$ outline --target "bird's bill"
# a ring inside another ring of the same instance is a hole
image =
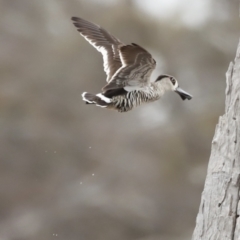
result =
[[[192,99],[192,95],[191,95],[179,87],[174,91],[179,94],[182,99],[183,100],[188,99],[188,100]]]

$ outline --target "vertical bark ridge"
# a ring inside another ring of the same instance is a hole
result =
[[[219,118],[219,122],[216,127],[215,134],[213,138],[210,159],[204,189],[202,194],[199,212],[197,216],[196,225],[193,235],[192,240],[240,240],[240,224],[239,220],[240,210],[239,198],[240,182],[240,107],[239,103],[240,93],[240,45],[239,43],[235,61],[230,63],[226,76],[226,89],[225,114]]]

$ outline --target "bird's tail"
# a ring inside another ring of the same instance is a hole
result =
[[[84,101],[88,104],[96,104],[96,106],[102,107],[106,107],[111,103],[111,99],[107,97],[100,93],[95,95],[87,92],[84,92],[82,95],[83,101]]]

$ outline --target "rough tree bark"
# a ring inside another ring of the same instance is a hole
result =
[[[226,92],[225,113],[219,120],[212,143],[212,147],[208,170],[204,188],[202,195],[200,207],[196,222],[196,226],[193,235],[192,240],[240,240],[240,220],[239,216],[240,212],[239,196],[240,182],[240,106],[239,102],[240,96],[240,42],[234,63],[231,62],[228,70],[226,74]]]

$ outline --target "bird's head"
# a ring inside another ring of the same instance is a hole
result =
[[[192,97],[192,95],[191,95],[179,87],[178,81],[172,76],[164,74],[159,76],[158,77],[155,82],[158,82],[161,86],[162,87],[166,90],[171,90],[179,94],[182,99],[183,100],[188,99],[189,101]]]

